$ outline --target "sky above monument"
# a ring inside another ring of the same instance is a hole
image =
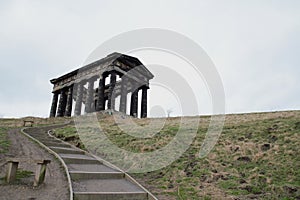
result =
[[[226,113],[235,113],[291,110],[300,109],[300,37],[300,2],[296,0],[279,1],[260,1],[256,0],[240,1],[178,1],[174,0],[164,1],[77,1],[26,1],[2,0],[0,4],[0,44],[1,64],[0,117],[16,117],[33,116],[48,117],[50,109],[52,87],[49,80],[71,71],[81,66],[92,51],[105,41],[118,34],[140,28],[159,28],[171,30],[187,36],[202,47],[214,63],[223,82],[226,99]],[[154,87],[149,94],[150,102],[149,108],[160,101],[163,109],[173,109],[171,116],[180,115],[176,104],[168,101],[173,99],[166,94],[164,99]],[[199,112],[190,114],[210,114],[209,101],[200,101]],[[146,52],[140,52],[137,57],[147,66],[149,59]],[[193,89],[197,90],[200,85],[192,84]],[[201,100],[202,91],[200,88],[198,94]],[[206,99],[208,94],[203,94]]]

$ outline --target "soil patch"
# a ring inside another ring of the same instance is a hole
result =
[[[0,154],[0,177],[2,178],[0,184],[0,192],[2,200],[21,199],[31,199],[55,200],[59,199],[60,200],[69,199],[69,191],[67,179],[63,169],[56,158],[40,147],[36,144],[20,133],[20,129],[13,129],[8,131],[8,138],[10,141],[10,145],[9,149],[7,153]],[[6,172],[6,158],[16,158],[20,160],[19,169],[19,176],[16,182],[10,184],[6,184],[3,178]],[[34,188],[33,185],[33,175],[36,168],[36,164],[33,160],[38,160],[41,159],[48,159],[52,162],[48,165],[44,183],[38,187]]]

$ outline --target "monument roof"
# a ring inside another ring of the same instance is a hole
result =
[[[83,72],[90,70],[96,67],[106,68],[112,65],[115,65],[122,69],[122,70],[126,72],[138,66],[139,66],[139,73],[143,74],[145,76],[149,79],[151,79],[154,77],[152,73],[146,68],[138,58],[116,52],[114,52],[101,59],[95,61],[82,67],[72,71],[57,78],[52,79],[49,81],[53,84],[54,84],[68,78]]]

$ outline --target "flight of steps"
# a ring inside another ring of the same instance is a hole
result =
[[[112,199],[117,200],[145,200],[149,199],[154,200],[157,199],[128,175],[127,174],[104,163],[101,160],[97,159],[87,152],[75,147],[56,138],[46,132],[52,128],[50,127],[47,128],[31,128],[24,131],[28,135],[42,143],[60,156],[66,165],[71,178],[74,199],[81,200],[100,200],[98,199],[108,200]]]

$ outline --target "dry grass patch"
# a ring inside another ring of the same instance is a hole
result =
[[[227,115],[222,134],[217,144],[211,153],[205,159],[199,159],[198,154],[207,130],[210,118],[208,116],[202,117],[196,137],[190,147],[181,157],[165,168],[147,173],[133,175],[138,181],[142,183],[161,199],[232,199],[236,198],[245,199],[300,199],[300,159],[299,155],[300,137],[300,111],[287,111],[289,112],[256,113],[233,115]],[[99,123],[105,131],[107,136],[115,145],[132,152],[150,152],[163,147],[169,143],[178,131],[180,118],[168,118],[162,128],[158,130],[152,138],[137,138],[128,134],[120,128],[120,124],[126,128],[126,123],[121,121],[117,123],[112,116],[98,115]],[[96,154],[106,157],[101,153],[105,147],[97,147],[97,143],[92,136],[96,130],[86,129],[86,135],[91,135],[90,144],[97,148]],[[67,136],[70,132],[74,133],[74,127],[71,126],[54,131]],[[150,123],[149,119],[131,119],[144,128]],[[191,117],[185,124],[192,124],[196,121]],[[139,133],[140,129],[132,130],[135,134]],[[185,129],[186,134],[189,134],[189,130]],[[157,121],[157,128],[161,125]]]

